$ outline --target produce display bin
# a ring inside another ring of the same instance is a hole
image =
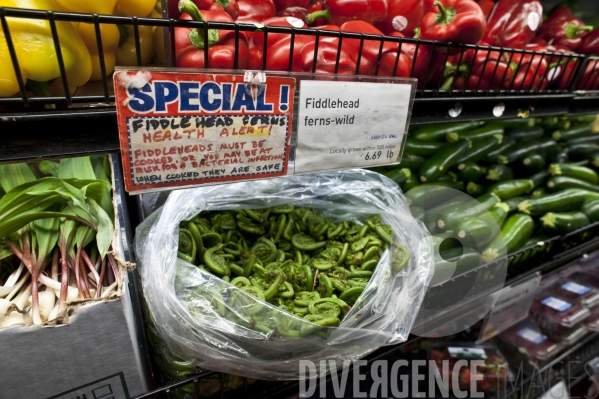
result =
[[[122,282],[116,294],[107,298],[67,305],[68,317],[66,324],[38,326],[0,328],[0,338],[3,343],[0,352],[4,360],[0,370],[0,382],[4,385],[3,392],[11,394],[5,397],[53,398],[90,397],[112,393],[113,397],[125,399],[144,393],[148,388],[146,364],[143,359],[145,343],[139,340],[140,314],[135,307],[137,293],[130,285],[132,263],[128,253],[129,242],[125,233],[127,213],[118,157],[110,156],[112,172],[113,204],[115,212],[115,229],[112,244],[121,256],[117,256]],[[46,364],[55,364],[49,369]]]

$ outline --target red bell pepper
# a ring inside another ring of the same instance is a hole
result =
[[[433,3],[432,11],[426,14],[423,19],[421,29],[421,39],[435,40],[463,44],[475,44],[479,42],[483,36],[486,26],[486,21],[483,13],[478,4],[471,0],[438,0]]]
[[[310,11],[310,9],[301,7],[288,7],[278,12],[277,16],[281,17],[286,16],[293,17],[302,20],[305,24],[310,25],[314,25],[318,26],[321,25],[326,24],[330,16],[330,12],[327,10],[322,10]],[[322,6],[322,3],[319,4]]]
[[[338,56],[339,54],[339,61],[337,71],[338,74],[355,74],[356,64],[344,50],[338,51],[338,46],[330,42],[319,40],[317,54],[315,73],[326,73],[331,74],[335,73],[335,68]],[[302,72],[313,72],[314,58],[316,43],[315,41],[303,46],[300,50],[296,61]]]
[[[300,19],[294,17],[278,16],[263,21],[262,23],[266,26],[274,26],[296,28],[307,28],[307,25]],[[291,35],[287,33],[278,33],[268,32],[267,43],[268,47],[272,46],[276,43],[285,38]],[[264,33],[260,31],[253,32],[252,39],[251,39],[255,47],[260,48],[264,47]]]
[[[388,10],[387,17],[382,26],[382,31],[388,35],[394,32],[400,32],[410,37],[414,36],[414,30],[420,26],[422,18],[424,14],[424,5],[423,0],[388,0]]]
[[[309,6],[310,2],[310,0],[273,0],[277,10],[278,11],[282,10],[289,7],[300,7],[305,8]]]
[[[274,17],[276,14],[276,8],[273,0],[238,0],[239,10],[239,15],[236,22],[245,23],[260,23],[267,19]]]
[[[580,53],[588,55],[599,55],[599,27],[585,36],[582,40],[580,45],[577,50]]]
[[[381,36],[381,40],[364,40],[360,53],[360,39],[354,39],[344,38],[342,41],[342,47],[350,56],[354,62],[358,63],[358,58],[360,58],[359,63],[359,74],[364,75],[373,75],[376,70],[376,66],[380,57],[381,57],[387,52],[397,49],[397,44],[389,41],[384,41],[382,51],[381,50],[381,42],[383,38],[383,33],[371,24],[363,21],[350,21],[340,25],[340,31],[345,32],[360,33]],[[335,38],[330,42],[337,44],[339,39]]]
[[[522,49],[532,40],[542,21],[543,9],[539,0],[498,0],[495,6],[488,17],[487,28],[483,40],[493,46],[517,48]]]
[[[513,65],[508,64],[508,56],[499,51],[491,51],[483,49],[469,49],[462,55],[456,55],[450,58],[443,74],[444,78],[447,79],[441,89],[450,89],[453,82],[453,88],[459,90],[498,90],[512,82],[514,75]],[[486,42],[481,42],[480,46],[488,46]]]
[[[291,42],[292,38],[289,34],[288,36],[268,47],[266,54],[266,70],[281,71],[287,71],[291,52]],[[295,35],[293,44],[292,67],[291,71],[301,72],[301,68],[297,60],[300,51],[303,46],[314,41],[314,37],[307,35]],[[252,45],[250,48],[249,69],[262,70],[263,68],[264,49],[256,47]]]
[[[235,52],[235,31],[208,29],[208,38],[205,38],[203,29],[187,28],[175,28],[175,42],[177,66],[193,68],[210,68],[233,69],[235,65],[235,60],[237,56],[239,69],[246,69],[248,62],[248,44],[244,35],[239,35],[238,53]],[[201,21],[234,22],[230,15],[223,11],[204,11],[200,12],[195,4],[189,0],[180,0],[179,5],[179,10],[182,14],[180,19]],[[205,51],[208,51],[208,65],[205,64]]]
[[[423,15],[424,15],[429,12],[433,11],[433,3],[437,0],[423,0]]]
[[[223,10],[229,14],[233,20],[237,19],[239,12],[238,0],[192,0],[195,5],[201,10],[205,10],[216,11]],[[178,1],[169,1],[169,18],[179,18],[181,14],[178,8]]]
[[[580,46],[582,39],[588,32],[592,30],[592,26],[584,25],[584,22],[573,16],[569,8],[565,7],[558,7],[541,26],[537,34],[541,38],[555,45],[562,45],[574,51]]]
[[[192,0],[200,10],[213,10],[215,11],[221,8],[235,20],[239,17],[239,5],[237,0]]]
[[[587,65],[583,74],[577,85],[576,90],[599,90],[599,60],[590,60]]]
[[[489,17],[488,16],[492,10],[495,5],[495,1],[491,0],[478,0],[478,4],[481,8],[485,17]]]
[[[546,74],[549,68],[548,57],[541,54],[518,53],[514,53],[511,60],[511,65],[515,70],[515,74],[513,84],[505,82],[504,89],[521,90],[543,90],[551,83]],[[535,45],[529,45],[525,49],[538,52],[547,50],[543,46]]]
[[[437,72],[443,71],[437,71],[439,62],[441,57],[437,51],[434,51],[432,45],[422,44],[418,44],[404,42],[401,46],[401,53],[397,66],[395,76],[409,76],[418,79],[418,88],[423,89],[425,84],[432,80]],[[379,74],[386,76],[393,76],[393,70],[397,57],[397,49],[389,50],[383,55],[379,69]],[[398,32],[394,32],[389,36],[404,37],[404,35]],[[407,75],[406,74],[406,66],[404,63],[404,55],[407,59]]]
[[[325,6],[331,13],[330,23],[340,26],[346,22],[357,20],[363,21],[378,27],[386,20],[388,9],[387,0],[326,0]]]

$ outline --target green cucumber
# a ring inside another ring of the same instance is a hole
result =
[[[417,207],[410,207],[410,210],[413,217],[418,220],[423,221],[424,221],[425,215],[425,211],[423,208]]]
[[[401,189],[405,193],[418,186],[419,186],[419,182],[414,173],[412,173],[410,177],[408,177],[404,183],[400,185]]]
[[[411,173],[410,169],[404,168],[400,169],[396,169],[388,172],[386,172],[382,174],[392,180],[399,185],[400,185],[406,181],[411,175]]]
[[[427,216],[430,215],[435,217],[435,222],[438,217],[443,214],[448,209],[456,207],[456,206],[464,203],[465,199],[464,195],[457,195],[457,196],[445,200],[441,202],[438,202],[436,206],[426,209]]]
[[[511,213],[518,210],[518,205],[527,198],[523,197],[513,197],[502,203],[506,204],[509,208],[509,212],[507,213]]]
[[[496,195],[491,193],[489,194],[485,194],[475,199],[483,206],[481,207],[475,205],[471,200],[460,204],[452,208],[445,209],[443,213],[438,217],[437,222],[438,227],[445,230],[448,230],[455,226],[463,219],[469,217],[478,216],[500,201],[499,197]]]
[[[577,211],[572,212],[565,212],[557,213],[551,212],[547,213],[542,217],[540,219],[544,228],[553,230],[560,234],[566,234],[581,228],[589,224],[589,219],[583,212]]]
[[[530,198],[534,199],[544,197],[542,196],[546,195],[546,189],[543,187],[538,187],[530,194]]]
[[[419,178],[421,182],[433,182],[437,180],[437,178],[446,173],[470,147],[471,143],[467,140],[461,140],[443,148],[423,163],[419,170]]]
[[[593,156],[589,158],[590,162],[593,167],[599,168],[599,154],[597,155],[593,155]]]
[[[486,179],[492,181],[498,181],[513,180],[513,173],[512,168],[504,165],[493,165],[488,168],[487,173]]]
[[[498,134],[503,135],[504,133],[504,129],[502,125],[496,124],[489,124],[481,127],[477,129],[464,132],[455,132],[447,133],[446,138],[448,142],[452,143],[462,139],[475,140],[479,140],[485,138],[491,137]]]
[[[469,244],[470,247],[477,248],[482,248],[492,241],[495,235],[499,233],[499,228],[495,226],[495,229],[490,223],[491,216],[488,214],[482,216],[465,218],[458,223],[455,230],[460,239]]]
[[[565,141],[579,137],[586,136],[592,134],[592,129],[591,125],[587,124],[581,124],[583,125],[578,125],[568,128],[570,129],[557,130],[552,133],[552,136],[555,141]]]
[[[500,227],[501,227],[507,218],[508,215],[510,211],[510,208],[508,204],[504,203],[496,203],[489,211],[491,215],[495,220]]]
[[[535,236],[530,238],[523,244],[522,248],[527,248],[538,245],[539,243],[544,241],[543,237]]]
[[[448,145],[445,143],[419,140],[408,137],[405,145],[404,150],[416,155],[428,157],[433,155]]]
[[[546,185],[549,192],[553,192],[569,188],[577,188],[584,189],[590,191],[599,193],[599,186],[591,184],[583,180],[578,179],[566,176],[554,176],[548,180]]]
[[[496,163],[499,156],[507,152],[511,147],[515,146],[516,142],[514,139],[508,136],[504,136],[502,143],[498,147],[487,154],[486,159],[486,163]]]
[[[415,189],[411,190],[406,193],[406,200],[408,205],[420,207],[426,210],[438,206],[444,202],[460,194],[457,190],[463,190],[463,183],[459,182],[433,182],[418,185]],[[455,190],[449,190],[446,188],[452,188]]]
[[[544,134],[544,129],[539,126],[534,127],[530,127],[519,129],[509,129],[507,132],[507,136],[513,139],[518,142],[527,141],[532,141],[541,138]]]
[[[582,143],[578,144],[574,144],[570,146],[564,148],[564,150],[572,160],[581,160],[586,159],[595,155],[599,153],[599,144],[591,143]]]
[[[512,147],[509,152],[506,153],[497,157],[497,162],[501,164],[508,164],[516,161],[523,158],[529,153],[534,151],[541,152],[552,147],[556,144],[555,141],[549,138],[543,138],[537,141],[529,142],[525,142],[519,143]]]
[[[454,276],[460,275],[469,271],[475,269],[483,264],[481,255],[477,250],[469,247],[464,247],[463,250],[460,248],[456,248],[448,251],[444,254],[449,262],[457,262],[455,267]]]
[[[423,163],[426,159],[424,157],[406,152],[404,151],[401,161],[398,166],[401,168],[407,168],[411,170],[418,170]]]
[[[584,189],[576,188],[572,190],[576,190],[584,195],[585,199],[585,204],[592,201],[599,199],[599,192],[595,192]]]
[[[487,154],[501,144],[503,137],[501,134],[497,134],[490,137],[474,141],[471,148],[458,159],[456,163],[473,162],[477,162],[485,158]]]
[[[588,167],[568,164],[551,164],[548,169],[549,173],[553,176],[561,175],[563,176],[567,176],[579,179],[595,185],[599,184],[599,175],[593,170]]]
[[[590,223],[594,223],[598,221],[599,221],[599,199],[597,199],[589,202],[587,202],[582,206],[581,210],[588,218],[590,222]]]
[[[499,123],[507,129],[507,128],[516,129],[534,127],[536,124],[536,120],[533,118],[513,118],[515,119],[511,119],[501,120]]]
[[[490,262],[498,258],[501,254],[504,246],[505,246],[506,254],[510,254],[520,248],[531,236],[535,225],[531,216],[520,213],[518,213],[509,217],[504,224],[502,228],[502,234],[494,238],[494,239],[483,252],[482,255],[483,261]]]
[[[592,133],[591,135],[579,137],[566,141],[564,145],[568,147],[575,144],[588,143],[599,143],[599,134],[597,133]]]
[[[595,114],[587,114],[589,115],[586,115],[570,116],[564,118],[573,122],[591,124],[596,120],[597,115]]]
[[[542,127],[547,131],[566,130],[573,126],[573,122],[563,117],[547,117],[540,122]]]
[[[456,247],[443,250],[438,250],[439,243],[436,243],[434,261],[435,262],[434,269],[435,272],[429,286],[433,286],[474,269],[482,265],[481,256],[476,250],[466,247],[462,248]]]
[[[530,178],[533,182],[536,188],[542,185],[543,185],[550,175],[548,171],[544,170],[542,170],[530,177]]]
[[[534,184],[532,180],[528,179],[516,179],[512,180],[506,181],[496,183],[490,186],[487,190],[488,193],[493,193],[497,195],[501,200],[506,200],[523,194],[528,193],[534,189]]]
[[[484,186],[473,182],[469,182],[466,186],[466,191],[470,196],[477,197],[484,194],[486,190]]]
[[[466,162],[464,163],[460,163],[457,168],[457,173],[459,179],[465,182],[477,182],[481,181],[484,175],[483,168],[475,163],[471,162]]]
[[[521,212],[532,215],[540,215],[549,212],[562,212],[579,210],[585,200],[584,193],[576,189],[566,189],[564,190],[535,199],[530,199],[522,201],[518,206],[518,210]]]
[[[482,125],[484,122],[465,122],[457,123],[453,122],[451,123],[433,124],[416,128],[413,132],[410,132],[411,136],[418,140],[429,141],[433,141],[444,140],[447,133],[454,132],[459,132],[474,129]]]
[[[568,155],[561,147],[557,146],[559,148],[553,149],[551,149],[551,150],[547,152],[546,160],[551,163],[564,163],[568,161],[569,157]]]
[[[522,162],[524,166],[528,171],[532,171],[534,172],[538,171],[543,168],[546,164],[545,157],[540,154],[536,152],[531,152],[525,156]]]
[[[457,176],[453,173],[452,172],[448,172],[448,173],[443,175],[438,178],[437,178],[436,182],[454,182],[458,181],[457,178]]]

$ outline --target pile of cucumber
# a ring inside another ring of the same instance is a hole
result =
[[[499,246],[504,245],[491,232],[499,233],[498,229],[489,229],[486,209],[501,228],[506,250],[510,253],[556,236],[566,234],[599,220],[599,133],[594,133],[591,125],[596,120],[594,115],[561,118],[527,119],[521,118],[501,121],[440,124],[411,128],[406,143],[401,163],[395,166],[374,168],[393,180],[407,193],[407,201],[411,204],[414,217],[422,220],[435,238],[455,237],[463,243],[477,243],[469,248],[464,248],[464,254],[473,259],[486,262],[494,260],[500,255]],[[479,201],[484,207],[473,207],[463,203],[463,198],[452,197],[451,190],[439,190],[439,195],[433,195],[427,190],[427,199],[417,198],[422,192],[408,192],[418,186],[447,187],[462,191]]]

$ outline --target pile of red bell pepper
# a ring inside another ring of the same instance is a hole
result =
[[[554,9],[544,21],[541,0],[180,0],[170,0],[177,8],[170,11],[182,19],[259,24],[266,26],[292,28],[297,33],[262,32],[209,30],[207,39],[203,29],[175,28],[177,66],[197,68],[243,68],[287,71],[413,77],[418,79],[420,88],[427,87],[464,90],[538,90],[549,88],[568,89],[582,60],[575,53],[599,54],[599,32],[578,19],[564,6]],[[599,76],[599,63],[590,63],[585,88],[593,87],[595,75]],[[361,39],[314,32],[334,31],[369,35]],[[412,37],[430,41],[416,44],[384,37]],[[507,50],[490,50],[481,46],[503,47]],[[466,48],[455,44],[479,45],[479,48]],[[300,33],[302,28],[312,28],[311,34]]]

